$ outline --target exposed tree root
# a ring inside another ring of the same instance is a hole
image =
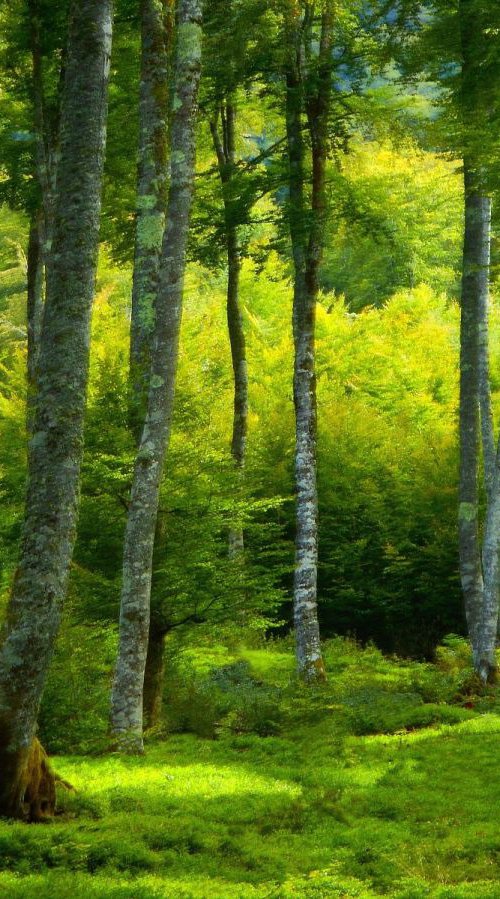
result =
[[[15,772],[8,789],[9,798],[5,806],[4,813],[11,817],[19,819],[29,823],[46,822],[54,816],[56,809],[56,786],[60,785],[70,790],[74,790],[71,784],[61,778],[52,770],[46,753],[36,737],[32,743],[30,749],[14,761]]]

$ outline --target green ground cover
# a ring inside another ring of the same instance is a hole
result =
[[[246,899],[252,897],[379,897],[455,899],[500,897],[499,760],[500,710],[494,693],[471,698],[461,646],[442,649],[438,667],[385,659],[374,649],[362,651],[345,640],[328,645],[329,685],[310,694],[290,682],[294,656],[285,648],[236,652],[197,649],[184,654],[182,671],[191,671],[191,701],[207,677],[223,697],[243,694],[257,707],[262,694],[263,719],[254,712],[247,719],[226,701],[224,713],[210,705],[206,714],[218,713],[215,739],[172,731],[150,740],[145,758],[97,757],[57,757],[56,770],[73,784],[77,793],[61,792],[61,814],[52,824],[27,826],[5,822],[0,825],[0,896],[44,899],[78,897]],[[267,706],[275,696],[274,718]]]

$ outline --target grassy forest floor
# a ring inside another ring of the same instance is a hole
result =
[[[442,648],[436,666],[385,659],[376,649],[361,650],[348,641],[334,640],[327,647],[329,686],[309,693],[290,682],[294,655],[281,647],[226,653],[222,667],[219,654],[198,649],[190,663],[202,673],[196,682],[201,693],[208,677],[221,696],[246,690],[247,719],[229,711],[215,726],[215,740],[192,733],[160,734],[150,740],[145,757],[56,757],[56,770],[74,785],[76,793],[61,792],[60,814],[52,824],[28,826],[5,822],[0,825],[0,895],[14,899],[84,897],[242,899],[248,897],[428,897],[500,897],[499,763],[500,705],[494,692],[472,698],[462,643]],[[217,710],[209,702],[204,709],[209,720]]]

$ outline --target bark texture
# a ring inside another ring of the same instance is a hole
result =
[[[317,433],[315,355],[315,317],[318,292],[318,273],[322,255],[325,208],[325,173],[328,148],[328,119],[331,95],[333,22],[333,6],[328,1],[322,13],[320,46],[313,77],[306,62],[310,57],[309,32],[314,11],[311,4],[306,4],[303,20],[292,14],[288,21],[287,36],[289,48],[286,82],[286,118],[289,166],[290,210],[289,214],[294,268],[293,332],[295,353],[294,370],[294,397],[296,424],[295,472],[296,488],[296,559],[294,585],[294,614],[298,668],[300,676],[309,681],[323,680],[325,675],[321,649],[317,605],[318,511],[316,473],[316,445]],[[305,193],[305,148],[303,136],[303,115],[305,111],[311,142],[312,168],[311,207],[306,210]]]
[[[59,623],[74,542],[83,441],[83,420],[87,389],[90,324],[97,254],[101,186],[105,140],[107,83],[110,58],[112,23],[112,3],[108,0],[80,0],[72,5],[61,126],[61,157],[59,165],[52,254],[39,356],[38,387],[33,437],[30,444],[27,501],[21,555],[12,590],[0,656],[0,814],[18,817],[25,815],[22,773],[32,751],[39,705]],[[34,811],[37,800],[30,796],[29,802]]]
[[[169,94],[168,87],[169,55],[172,31],[172,0],[141,0],[141,72],[139,106],[139,146],[135,251],[133,280],[130,354],[130,415],[132,429],[138,444],[143,429],[147,406],[151,360],[151,350],[154,328],[156,298],[161,250],[164,231],[168,189],[168,122]]]
[[[27,426],[28,434],[32,437],[37,389],[37,375],[43,314],[44,290],[44,253],[43,249],[44,235],[44,220],[41,211],[37,210],[32,217],[29,234],[27,258],[27,382],[28,386],[27,405]]]
[[[494,680],[496,676],[495,646],[498,623],[498,585],[500,522],[500,481],[498,453],[495,449],[490,389],[488,347],[488,323],[491,211],[491,203],[485,187],[485,170],[480,150],[473,140],[472,151],[469,144],[481,98],[477,94],[477,68],[484,55],[483,34],[477,23],[477,10],[470,0],[459,0],[458,11],[462,60],[461,85],[461,107],[464,143],[464,200],[465,210],[461,318],[460,398],[460,476],[459,535],[460,569],[466,614],[475,670],[484,682]],[[482,439],[487,508],[482,547],[479,515],[479,463]]]
[[[165,641],[167,634],[167,629],[156,624],[152,615],[149,631],[149,637],[145,670],[143,701],[144,728],[154,728],[160,721],[162,705],[165,664]]]
[[[459,526],[460,572],[468,627],[473,651],[474,667],[484,681],[493,679],[496,669],[495,650],[498,621],[498,586],[500,519],[500,479],[498,453],[490,445],[493,441],[493,426],[489,401],[489,380],[487,346],[487,312],[489,297],[490,234],[491,202],[475,187],[475,180],[466,167],[464,180],[465,188],[465,223],[461,313],[460,408],[460,491]],[[482,426],[487,502],[487,509],[483,544],[481,548],[479,513],[479,452],[481,436],[480,411],[483,418]]]
[[[237,471],[242,475],[245,464],[246,444],[248,424],[248,377],[246,353],[246,344],[239,289],[241,266],[241,252],[237,223],[235,187],[236,163],[235,131],[236,119],[236,107],[233,100],[222,102],[220,110],[220,131],[218,119],[212,120],[210,125],[214,147],[217,157],[223,198],[228,272],[227,291],[227,319],[230,342],[234,384],[233,418],[231,452]],[[243,529],[231,529],[229,536],[229,554],[234,557],[240,555],[244,548],[244,538]]]
[[[132,752],[141,752],[143,748],[143,690],[149,627],[153,548],[162,470],[169,438],[177,367],[187,237],[194,177],[196,104],[201,67],[201,0],[180,0],[178,9],[171,133],[171,170],[166,229],[163,243],[159,277],[147,416],[134,469],[133,483],[125,536],[118,659],[113,685],[111,709],[111,729],[117,747]]]

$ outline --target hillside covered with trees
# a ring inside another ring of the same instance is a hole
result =
[[[500,896],[496,803],[500,702],[497,653],[500,586],[500,345],[498,192],[500,183],[500,8],[491,0],[7,0],[0,12],[0,896],[133,898],[378,897],[462,899]]]

